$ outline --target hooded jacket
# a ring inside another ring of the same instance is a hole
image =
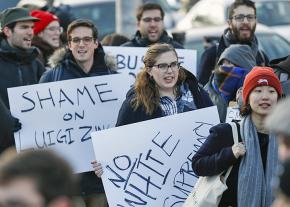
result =
[[[212,72],[213,71],[217,61],[223,52],[226,48],[233,44],[237,44],[239,43],[234,37],[231,33],[229,28],[227,28],[224,32],[224,34],[222,35],[218,45],[215,44],[206,49],[203,53],[200,62],[197,73],[197,77],[199,81],[203,86],[207,83]],[[251,48],[255,58],[256,58],[256,65],[261,66],[267,66],[269,62],[268,58],[259,48],[258,41],[256,36],[254,36],[254,37],[250,44],[249,45]]]
[[[144,107],[138,107],[135,111],[133,108],[131,104],[132,99],[136,96],[135,90],[132,87],[128,92],[126,96],[126,98],[121,107],[119,113],[117,121],[116,126],[120,126],[134,123],[138,122],[152,119],[157,118],[164,116],[160,107],[155,110],[152,115],[147,114],[145,111]],[[185,82],[188,83],[190,91],[191,91],[197,109],[205,108],[213,105],[208,95],[204,90],[198,83],[197,80],[193,74],[186,70],[184,70],[186,75],[186,79]]]
[[[6,39],[1,36],[0,39],[0,95],[6,107],[9,108],[9,104],[8,97],[7,88],[27,85],[36,84],[45,70],[44,66],[36,59],[39,53],[35,47],[32,47],[26,50],[18,48],[14,48],[10,46]]]
[[[121,46],[128,47],[147,47],[155,43],[151,42],[148,38],[145,38],[141,37],[141,33],[138,31],[137,31],[134,36],[133,39],[121,45]],[[175,41],[170,37],[169,37],[167,32],[165,31],[164,31],[159,40],[158,43],[164,43],[171,44],[174,48],[179,49],[184,49],[182,45],[179,43]]]

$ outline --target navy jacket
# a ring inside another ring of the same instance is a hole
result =
[[[155,43],[150,42],[148,38],[142,38],[140,33],[141,32],[137,31],[134,36],[133,39],[121,45],[121,46],[128,47],[147,47]],[[179,43],[175,41],[170,37],[168,35],[166,31],[164,31],[159,40],[158,43],[165,43],[170,44],[175,48],[180,49],[184,49],[182,45]]]
[[[146,114],[145,111],[144,107],[140,107],[135,111],[132,106],[131,103],[132,99],[135,97],[135,93],[134,89],[130,89],[125,100],[122,105],[119,112],[118,119],[116,125],[117,126],[125,125],[156,118],[163,117],[161,108],[159,108],[150,115]],[[197,80],[193,74],[186,70],[185,69],[186,77],[187,77],[185,81],[189,84],[189,87],[195,101],[195,103],[198,109],[208,107],[213,105],[208,95],[204,90],[198,83]]]

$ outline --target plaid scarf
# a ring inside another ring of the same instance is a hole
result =
[[[222,96],[229,104],[229,101],[234,100],[236,95],[237,90],[243,85],[244,79],[247,74],[250,70],[248,69],[237,67],[220,66],[218,70],[219,71],[215,71],[213,80],[212,85],[215,90],[222,95]]]

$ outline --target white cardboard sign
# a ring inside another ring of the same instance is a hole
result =
[[[215,106],[207,108],[160,118],[105,130],[91,133],[96,159],[102,163],[104,171],[102,179],[109,205],[114,207],[141,206],[176,207],[181,206],[191,191],[196,181],[197,176],[193,172],[191,166],[191,158],[199,148],[209,134],[209,129],[220,122],[217,110]]]
[[[30,148],[37,149],[43,149],[50,148],[58,152],[69,161],[76,173],[93,170],[90,163],[94,158],[94,154],[90,134],[93,131],[97,131],[109,128],[115,126],[119,110],[129,88],[129,80],[127,75],[119,74],[67,80],[12,88],[8,88],[10,106],[12,114],[19,119],[22,124],[22,129],[18,132],[14,134],[17,152]]]

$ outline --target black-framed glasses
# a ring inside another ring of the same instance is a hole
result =
[[[57,31],[61,33],[63,32],[63,27],[59,27],[53,26],[52,27],[48,27],[44,29],[47,30],[51,32],[56,32]]]
[[[165,63],[162,63],[154,65],[152,66],[156,66],[159,70],[163,72],[167,72],[170,67],[171,69],[171,70],[175,71],[179,69],[180,67],[180,63],[176,61],[173,62],[169,64]]]
[[[256,15],[250,14],[249,15],[239,14],[240,15],[236,15],[231,18],[232,19],[236,20],[238,22],[243,22],[245,18],[246,18],[248,22],[252,22],[256,20]]]
[[[78,37],[75,37],[68,40],[72,42],[75,44],[80,44],[80,43],[82,40],[84,44],[90,44],[93,40],[95,38],[87,36],[86,36],[82,38]]]
[[[142,22],[143,21],[147,23],[154,21],[155,22],[161,22],[163,20],[162,17],[153,17],[155,18],[148,17],[144,17],[146,18],[142,18]]]

